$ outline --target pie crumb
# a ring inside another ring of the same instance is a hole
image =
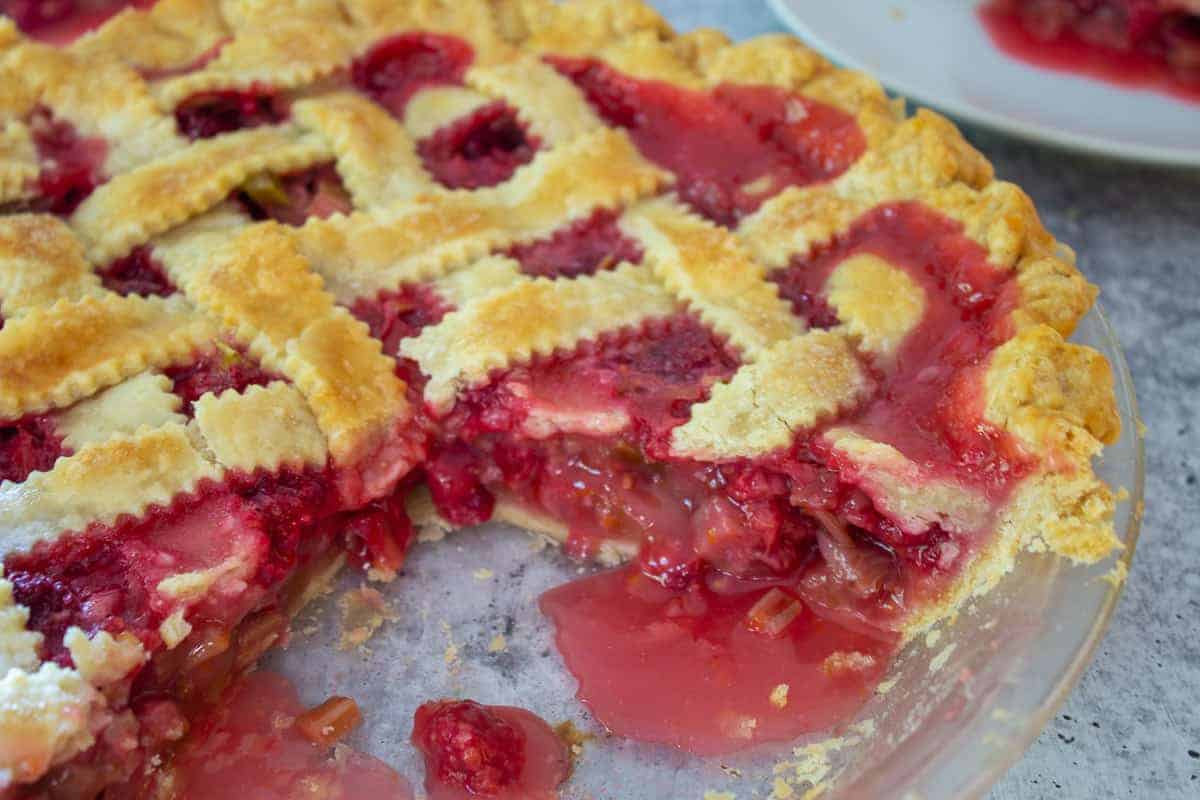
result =
[[[949,660],[957,645],[952,643],[946,647],[940,652],[930,661],[929,668],[930,672],[936,672],[942,669]]]
[[[875,658],[868,654],[857,651],[836,651],[828,656],[822,663],[822,671],[828,676],[832,677],[849,673],[866,671],[875,665]]]
[[[773,771],[776,777],[769,800],[787,800],[795,796],[796,790],[807,786],[807,791],[801,796],[801,800],[810,800],[824,794],[828,788],[832,777],[836,778],[840,771],[835,772],[829,756],[843,749],[857,745],[875,731],[874,719],[867,719],[853,725],[844,737],[836,737],[793,749],[794,760],[784,760],[775,764]]]
[[[568,746],[572,762],[576,761],[583,753],[585,743],[595,738],[592,734],[580,731],[570,719],[553,726],[554,733]]]
[[[382,594],[373,588],[363,585],[356,589],[347,590],[337,601],[341,612],[342,635],[337,646],[343,651],[361,647],[372,637],[385,622],[396,621],[399,617],[387,603]]]
[[[1109,571],[1099,578],[1117,588],[1123,585],[1128,576],[1128,565],[1126,561],[1122,560],[1117,560]]]
[[[490,579],[495,576],[492,570],[485,568],[476,569],[472,574],[475,579],[481,581],[485,581]]]
[[[497,634],[490,640],[487,650],[491,653],[499,653],[507,650],[507,642],[505,636],[502,634]]]
[[[785,708],[788,704],[789,685],[785,683],[781,683],[774,687],[770,694],[770,701],[773,706],[780,709]]]
[[[418,535],[418,542],[425,543],[439,542],[446,538],[447,532],[444,528],[432,526],[427,526],[419,528]]]
[[[878,684],[875,690],[876,694],[883,695],[888,694],[896,686],[899,681],[899,676],[895,676]]]

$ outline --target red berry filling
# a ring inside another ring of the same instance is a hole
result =
[[[384,292],[374,299],[359,299],[350,311],[369,326],[371,335],[382,343],[384,354],[397,357],[401,340],[419,334],[424,327],[438,323],[449,309],[441,299],[428,287],[410,283],[393,292]]]
[[[30,610],[28,627],[43,634],[42,656],[70,665],[70,656],[63,646],[63,636],[68,628],[76,625],[88,633],[103,629],[115,634],[129,630],[146,642],[157,641],[157,626],[166,615],[164,608],[157,607],[156,584],[178,565],[179,571],[208,562],[206,549],[222,550],[225,543],[214,538],[236,527],[239,531],[250,531],[244,509],[222,492],[204,499],[182,498],[168,508],[153,508],[143,520],[96,527],[87,534],[64,536],[51,543],[35,546],[31,553],[11,555],[5,562],[5,576],[13,583],[15,600]],[[203,524],[224,520],[203,536]]]
[[[110,18],[127,7],[148,8],[157,0],[9,0],[3,4],[2,12],[9,16],[22,31],[36,39],[54,45],[66,45],[85,33],[98,27]]]
[[[193,800],[220,800],[232,796],[269,800],[293,800],[301,797],[356,798],[379,800],[412,800],[413,794],[407,782],[382,761],[339,744],[337,751],[327,744],[315,744],[304,736],[301,726],[286,721],[304,719],[305,709],[294,688],[281,676],[267,672],[252,672],[224,693],[217,708],[196,723],[193,734],[172,761],[170,784],[173,795]],[[158,796],[160,792],[144,791],[121,796]]]
[[[241,392],[251,385],[266,385],[281,378],[261,367],[255,360],[238,348],[219,342],[214,350],[201,356],[189,364],[165,369],[164,374],[173,381],[173,392],[182,398],[185,404],[184,413],[191,417],[193,404],[206,393],[219,394],[230,389]]]
[[[192,140],[208,138],[224,133],[278,123],[288,119],[289,111],[286,99],[269,87],[258,87],[244,90],[216,90],[195,94],[181,102],[174,110],[178,131]]]
[[[154,506],[140,519],[123,518],[111,525],[93,525],[84,532],[37,545],[28,554],[11,554],[5,562],[5,577],[13,583],[16,601],[30,609],[29,627],[44,634],[43,655],[68,665],[71,657],[61,643],[68,627],[77,626],[89,633],[102,629],[114,634],[129,630],[153,649],[159,642],[158,627],[173,608],[158,588],[163,579],[182,573],[217,568],[232,557],[250,573],[233,579],[223,592],[219,587],[189,611],[188,618],[197,629],[206,623],[227,631],[310,558],[327,549],[344,520],[331,520],[336,507],[329,477],[323,473],[293,473],[285,471],[274,475],[236,476],[224,487],[207,486],[164,507]]]
[[[269,545],[259,565],[255,580],[262,586],[274,586],[287,578],[297,566],[322,549],[342,527],[347,518],[336,518],[337,504],[329,474],[282,472],[271,475],[237,476],[230,482],[233,490],[252,512],[256,526],[263,532]]]
[[[337,214],[349,214],[353,209],[353,201],[334,165],[324,164],[282,175],[260,174],[247,181],[235,195],[236,199],[254,220],[273,219],[286,225],[299,226],[312,217],[324,219]]]
[[[528,136],[513,110],[500,101],[483,107],[466,117],[440,129],[418,144],[418,149],[427,170],[443,185],[452,189],[475,189],[498,184],[510,178],[517,168],[531,160],[538,145],[537,140]]]
[[[154,657],[134,673],[127,697],[133,716],[121,724],[132,729],[123,741],[100,740],[96,749],[68,767],[71,785],[93,786],[90,796],[115,783],[154,773],[134,771],[145,757],[177,741],[188,729],[188,717],[212,706],[232,679],[253,666],[260,656],[287,637],[287,619],[312,578],[326,571],[333,544],[344,541],[356,562],[393,572],[400,566],[411,532],[400,494],[358,510],[343,510],[332,473],[325,471],[292,472],[286,469],[276,474],[234,474],[222,485],[205,484],[165,506],[153,506],[139,519],[124,516],[111,525],[92,525],[85,531],[35,545],[28,553],[12,553],[4,562],[4,576],[13,583],[15,600],[30,610],[28,628],[42,634],[41,656],[67,666],[73,663],[63,637],[75,625],[90,636],[100,629],[115,634],[133,633]],[[198,572],[217,572],[217,578],[201,598],[190,598],[186,612],[190,633],[171,649],[163,648],[163,621],[180,609],[179,598],[163,588],[165,579]],[[117,696],[112,707],[119,713],[126,701]],[[380,788],[386,784],[364,781],[361,786]],[[291,769],[276,759],[281,775]],[[200,720],[201,740],[208,721]]]
[[[1042,67],[1085,75],[1119,85],[1154,87],[1186,100],[1200,101],[1200,14],[1183,8],[1172,8],[1159,0],[992,0],[980,9],[981,18],[993,42],[1008,55]]]
[[[710,386],[733,375],[739,361],[724,345],[693,317],[684,316],[651,325],[632,338],[628,335],[583,345],[576,353],[513,368],[497,376],[491,385],[468,393],[442,427],[445,432],[470,440],[484,433],[523,431],[525,435],[541,440],[556,432],[601,435],[627,430],[637,445],[656,453],[663,452],[671,429],[688,418],[690,405],[706,397]]]
[[[599,114],[609,123],[626,129],[644,156],[676,174],[678,195],[700,213],[719,224],[732,225],[786,187],[824,181],[842,174],[865,150],[866,142],[854,119],[839,110],[772,87],[722,86],[710,92],[687,90],[662,82],[632,78],[596,61],[555,57],[550,62],[580,87]]]
[[[418,708],[414,719],[413,742],[422,752],[427,761],[427,774],[438,783],[461,788],[473,795],[496,796],[504,789],[516,783],[525,766],[525,736],[521,730],[487,708],[472,701],[442,701],[427,703]]]
[[[675,591],[664,587],[630,567],[568,583],[543,595],[539,605],[555,626],[557,646],[579,683],[578,695],[607,729],[620,736],[668,744],[699,755],[722,755],[763,743],[790,741],[805,733],[827,729],[848,718],[861,706],[888,666],[894,646],[892,639],[865,634],[813,613],[791,590],[715,577]]]
[[[54,117],[49,109],[40,106],[31,115],[29,125],[38,154],[40,169],[37,185],[39,198],[33,201],[29,210],[64,215],[72,213],[102,181],[101,173],[107,146],[102,139],[81,137],[70,123]]]
[[[548,594],[543,606],[558,625],[560,649],[581,683],[581,695],[610,729],[707,753],[725,752],[822,728],[856,708],[887,664],[905,610],[939,593],[979,541],[973,534],[952,534],[935,523],[920,530],[903,530],[858,486],[853,464],[843,464],[814,430],[787,449],[759,458],[711,465],[672,457],[669,436],[716,382],[732,377],[738,361],[700,325],[687,317],[643,332],[498,373],[488,386],[468,392],[445,419],[426,471],[438,512],[459,525],[487,520],[494,502],[516,503],[565,525],[569,553],[594,556],[608,543],[638,552],[635,568]],[[1010,274],[989,265],[985,250],[964,235],[960,225],[913,203],[877,208],[837,240],[774,275],[782,291],[810,321],[828,328],[840,322],[824,295],[829,275],[848,258],[866,251],[905,271],[926,295],[924,318],[889,358],[865,365],[872,373],[877,393],[833,422],[894,446],[926,469],[1001,502],[1026,468],[1013,443],[980,420],[972,373],[1009,334],[1007,318],[1015,296]],[[763,710],[779,675],[790,676],[800,704],[786,713]],[[683,663],[711,663],[713,669],[680,678]],[[650,681],[634,664],[656,664]]]
[[[373,299],[359,299],[350,309],[353,315],[368,325],[371,335],[382,343],[382,351],[397,360],[396,373],[406,382],[406,391],[412,404],[418,408],[422,405],[421,397],[426,380],[415,361],[398,355],[400,342],[404,339],[418,334],[424,327],[437,323],[450,309],[430,287],[417,284],[408,284],[393,292],[384,292]]]
[[[160,264],[152,258],[149,248],[143,246],[134,249],[130,254],[114,261],[97,271],[105,288],[123,295],[160,296],[164,297],[174,293],[176,289],[170,281]]]
[[[550,238],[511,247],[505,254],[521,263],[522,271],[533,276],[570,278],[590,274],[613,267],[622,262],[640,263],[643,255],[640,246],[621,232],[617,222],[618,213],[601,208],[590,216],[556,232]]]
[[[67,454],[51,418],[46,415],[30,415],[15,421],[0,424],[0,481],[23,482],[32,472],[49,470],[60,456]]]
[[[463,526],[480,524],[489,520],[494,510],[495,499],[492,493],[483,486],[475,454],[460,442],[433,450],[425,466],[426,478],[433,501],[443,517],[454,525]]]
[[[355,565],[363,569],[373,568],[387,574],[395,574],[402,566],[408,550],[414,539],[413,527],[406,512],[402,492],[397,492],[353,513],[343,529],[344,545]]]
[[[354,62],[351,68],[351,80],[357,88],[367,94],[401,120],[407,103],[417,91],[429,87],[460,84],[474,57],[471,47],[464,41],[452,36],[424,33],[408,33],[386,39],[376,44],[364,55]]]
[[[819,303],[826,282],[836,266],[857,253],[872,253],[903,270],[925,291],[926,308],[920,325],[906,337],[895,357],[881,374],[882,388],[851,420],[864,434],[897,447],[911,459],[1000,496],[1020,474],[1021,459],[1004,436],[977,419],[978,399],[964,394],[971,367],[982,365],[992,350],[1010,335],[1007,320],[1016,298],[1010,274],[989,265],[985,250],[963,234],[961,226],[919,205],[910,203],[879,207],[859,220],[843,237],[771,276],[801,313]]]
[[[419,707],[414,716],[412,741],[424,757],[426,772],[425,788],[431,800],[468,800],[472,797],[501,798],[505,800],[558,800],[556,788],[569,774],[570,762],[566,745],[543,720],[523,709],[501,706],[485,706],[470,700],[429,701]]]

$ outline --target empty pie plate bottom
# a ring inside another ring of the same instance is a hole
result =
[[[312,605],[295,624],[294,646],[273,655],[267,665],[293,677],[306,701],[316,702],[332,693],[352,695],[364,710],[367,719],[350,743],[385,760],[418,786],[424,772],[409,739],[415,707],[432,698],[467,697],[489,704],[524,706],[552,723],[571,721],[586,738],[564,798],[702,798],[708,790],[744,797],[788,796],[780,780],[801,797],[814,781],[827,784],[826,797],[962,798],[982,795],[1024,751],[1080,677],[1105,631],[1137,539],[1142,499],[1143,446],[1132,383],[1116,337],[1100,310],[1094,310],[1081,324],[1074,340],[1100,350],[1114,366],[1123,434],[1097,465],[1097,474],[1110,485],[1128,490],[1117,511],[1116,530],[1126,546],[1119,563],[1077,568],[1053,556],[1024,555],[1016,572],[940,630],[909,645],[855,723],[826,736],[721,760],[699,759],[662,746],[644,745],[607,736],[574,697],[575,685],[554,648],[550,626],[536,606],[544,590],[576,577],[585,569],[513,528],[493,523],[455,534],[439,546],[415,546],[400,580],[380,589],[387,607],[363,612],[358,574],[344,574],[335,591]]]

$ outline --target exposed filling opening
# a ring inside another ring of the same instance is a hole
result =
[[[177,290],[168,277],[162,265],[153,258],[148,247],[141,246],[134,249],[127,255],[114,261],[97,271],[105,288],[123,295],[159,296],[164,297],[174,294]]]
[[[472,47],[457,37],[426,33],[409,33],[388,38],[377,43],[365,54],[353,63],[351,70],[351,80],[358,89],[368,95],[399,119],[403,119],[404,111],[411,97],[422,89],[436,86],[459,85],[474,58]]]
[[[196,94],[182,101],[176,108],[174,114],[179,132],[192,140],[203,139],[238,130],[280,123],[288,118],[290,113],[287,98],[269,87],[252,87],[248,89],[215,90]]]
[[[33,185],[34,197],[0,207],[0,213],[18,213],[22,212],[47,213],[63,216],[71,214],[105,179],[103,168],[108,146],[103,139],[83,137],[71,123],[55,116],[49,108],[39,105],[30,115],[27,122],[38,155],[39,173]]]
[[[860,359],[875,388],[862,402],[770,454],[713,464],[673,456],[670,433],[739,366],[739,357],[695,319],[684,315],[493,374],[486,385],[464,393],[450,413],[433,421],[435,433],[423,474],[439,513],[457,526],[484,522],[500,509],[545,522],[573,556],[631,561],[629,566],[556,589],[543,596],[542,609],[555,622],[560,651],[580,683],[580,696],[604,724],[619,734],[677,745],[698,753],[722,753],[819,730],[854,713],[886,668],[909,610],[937,599],[988,537],[995,513],[1028,467],[1016,445],[981,420],[976,374],[1006,335],[1015,285],[953,221],[914,203],[879,207],[842,235],[771,276],[812,328],[846,326],[830,286],[858,269],[883,270],[921,309],[895,343],[877,353],[864,346]],[[948,490],[971,503],[970,522],[881,507],[873,478],[825,436],[836,428],[854,431],[920,471],[934,491]],[[600,215],[558,235],[582,243],[609,223]],[[570,248],[557,252],[554,236],[544,244],[544,264],[573,266]]]
[[[67,45],[84,34],[97,28],[113,16],[126,8],[150,8],[157,0],[6,0],[0,7],[24,33],[40,41],[57,46]]]
[[[502,102],[489,104],[442,128],[418,143],[418,151],[426,168],[438,182],[450,189],[476,189],[496,185],[509,179],[517,168],[531,161],[539,145],[537,138],[529,135],[513,110]]]
[[[69,454],[49,415],[40,414],[0,423],[0,481],[23,482],[32,472],[49,470],[58,457]]]
[[[204,395],[210,393],[218,395],[227,390],[243,392],[251,385],[265,386],[282,378],[264,368],[238,345],[219,340],[212,350],[202,354],[185,364],[165,369],[164,373],[172,382],[172,391],[184,401],[183,412],[187,417],[192,417],[194,402]]]
[[[572,278],[612,268],[623,262],[639,264],[644,256],[640,245],[623,234],[618,225],[618,213],[604,209],[599,209],[588,217],[557,231],[548,238],[514,246],[505,251],[506,255],[518,261],[524,274],[552,278]]]
[[[728,378],[736,367],[736,359],[696,321],[684,317],[628,342],[609,344],[567,361],[514,369],[459,404],[425,465],[425,478],[440,514],[456,525],[475,524],[490,519],[497,504],[517,507],[565,528],[565,549],[577,557],[630,556],[632,565],[552,590],[542,598],[542,609],[556,625],[559,650],[580,683],[580,696],[608,729],[637,739],[664,742],[701,754],[724,753],[821,729],[853,713],[886,668],[898,638],[894,630],[911,601],[937,591],[957,564],[960,544],[935,525],[913,537],[889,522],[863,491],[843,481],[821,452],[805,442],[767,459],[720,464],[683,461],[668,454],[669,434],[714,382]],[[772,705],[771,694],[781,683],[791,686],[791,707]]]
[[[253,220],[271,219],[287,225],[299,226],[312,217],[324,219],[336,214],[349,214],[353,209],[353,201],[334,165],[327,163],[280,175],[260,173],[247,180],[234,195],[235,200]]]
[[[853,117],[832,107],[771,87],[722,86],[708,92],[685,89],[663,82],[637,79],[623,74],[598,61],[551,56],[550,63],[582,89],[592,106],[608,124],[624,128],[645,157],[676,174],[678,195],[696,211],[718,224],[732,225],[788,186],[809,184],[831,179],[845,171],[864,151],[867,143]]]

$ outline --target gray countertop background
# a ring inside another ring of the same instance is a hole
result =
[[[1134,379],[1147,434],[1146,507],[1142,535],[1123,597],[1098,655],[1055,719],[991,794],[994,800],[1053,798],[1200,798],[1200,530],[1200,316],[1200,171],[1148,167],[1078,155],[963,126],[970,140],[993,161],[998,175],[1021,185],[1034,199],[1049,230],[1076,249],[1082,270],[1102,290],[1101,300],[1125,350]],[[677,29],[716,26],[737,39],[784,29],[762,0],[651,0]]]

